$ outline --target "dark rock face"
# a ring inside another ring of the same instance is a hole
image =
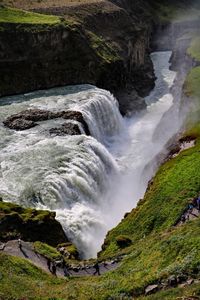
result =
[[[168,279],[168,285],[171,287],[176,287],[177,285],[177,277],[175,275],[171,275]]]
[[[67,123],[64,124],[60,127],[55,128],[51,128],[50,131],[49,131],[51,135],[56,135],[60,136],[67,135],[77,135],[81,134],[80,130],[77,124]]]
[[[82,124],[84,130],[86,135],[90,134],[88,126],[83,117],[82,113],[77,111],[68,111],[54,112],[38,109],[28,109],[30,110],[25,110],[17,114],[15,114],[9,117],[3,122],[5,126],[11,129],[20,130],[24,130],[28,129],[37,125],[38,124],[34,122],[44,121],[50,119],[61,118],[68,120],[74,120]],[[53,133],[58,135],[69,134],[81,134],[79,127],[77,125],[70,123],[66,123],[60,128],[52,128],[50,132],[51,134]]]
[[[84,130],[86,135],[90,135],[90,132],[87,124],[83,117],[82,113],[78,111],[63,111],[65,112],[61,112],[61,117],[64,119],[70,120],[74,120],[82,124]]]
[[[152,63],[149,56],[149,42],[151,34],[151,21],[146,11],[147,7],[144,1],[137,1],[133,3],[129,0],[123,1],[102,1],[98,3],[85,5],[79,5],[79,7],[54,7],[35,10],[38,12],[61,15],[67,21],[70,17],[79,23],[79,25],[62,23],[54,26],[36,25],[2,24],[2,29],[0,33],[0,96],[20,93],[63,85],[89,83],[109,90],[114,94],[127,88],[137,91],[134,98],[124,97],[122,101],[126,104],[132,101],[137,102],[137,94],[142,97],[148,93],[154,85],[154,76]],[[134,106],[139,109],[142,104]],[[139,104],[142,98],[138,97]]]
[[[116,95],[117,100],[118,98],[120,113],[121,111],[122,116],[126,115],[129,116],[136,111],[138,111],[142,110],[146,108],[146,104],[143,98],[138,95],[136,91],[131,88],[129,90],[128,87],[126,91],[122,90],[117,92]]]
[[[21,118],[15,118],[17,119],[10,120],[6,120],[4,124],[5,125],[11,129],[20,130],[25,130],[33,127],[37,125],[36,123],[30,120],[28,120]]]
[[[6,241],[18,238],[20,238],[23,240],[32,242],[36,241],[40,241],[48,244],[54,246],[58,245],[58,244],[67,242],[68,240],[59,222],[55,220],[55,213],[47,211],[38,211],[34,209],[27,209],[15,204],[0,202],[0,241]]]

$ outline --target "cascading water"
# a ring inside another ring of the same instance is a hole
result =
[[[147,111],[135,117],[123,120],[118,109],[117,103],[113,96],[108,92],[89,85],[76,86],[37,92],[25,95],[5,98],[1,100],[0,122],[8,116],[28,108],[38,108],[52,111],[73,110],[81,111],[90,131],[92,138],[83,134],[78,136],[50,136],[48,129],[63,123],[64,119],[57,119],[40,122],[38,126],[24,131],[13,131],[1,125],[0,130],[1,139],[0,146],[0,194],[4,201],[10,201],[37,208],[55,210],[57,218],[61,223],[68,237],[77,245],[83,256],[87,258],[95,255],[100,248],[106,233],[109,229],[117,224],[124,214],[135,206],[139,198],[143,196],[148,181],[153,174],[153,170],[147,172],[144,179],[142,174],[146,164],[152,160],[163,148],[165,143],[178,129],[174,127],[174,132],[166,133],[161,141],[152,141],[153,134],[163,115],[172,106],[173,98],[169,91],[175,76],[174,72],[169,71],[170,52],[160,52],[153,55],[153,61],[158,79],[154,90],[146,100],[148,105]]]

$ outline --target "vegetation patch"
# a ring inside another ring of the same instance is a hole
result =
[[[200,61],[200,38],[198,33],[192,40],[191,44],[187,51],[187,54],[191,56],[191,57],[197,61]]]
[[[58,16],[45,15],[31,12],[29,12],[13,8],[4,7],[0,7],[0,23],[6,23],[33,24],[45,24],[52,25],[57,24],[61,22]]]
[[[184,86],[184,93],[187,95],[185,96],[199,98],[200,100],[200,66],[193,68],[189,73],[186,79]]]
[[[34,243],[34,247],[35,251],[43,256],[52,260],[60,259],[61,258],[61,254],[56,250],[57,249],[45,243],[39,242],[38,241]]]
[[[101,57],[104,61],[108,63],[116,61],[121,59],[120,58],[119,55],[118,55],[116,50],[114,49],[112,45],[111,45],[102,38],[98,36],[94,33],[90,31],[87,32],[92,47],[95,51],[99,57]]]

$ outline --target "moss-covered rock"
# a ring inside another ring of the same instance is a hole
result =
[[[132,243],[131,239],[129,237],[122,235],[118,236],[116,238],[116,243],[120,248],[124,248],[130,246]]]
[[[37,210],[28,208],[24,208],[20,206],[15,204],[7,203],[0,201],[0,241],[6,241],[12,239],[20,238],[26,241],[32,241],[30,242],[39,241],[44,242],[50,245],[55,246],[60,243],[68,241],[68,240],[59,222],[55,220],[55,213],[43,210]]]

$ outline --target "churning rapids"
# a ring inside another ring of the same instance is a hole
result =
[[[28,206],[44,209],[55,210],[57,218],[62,225],[67,235],[77,246],[84,258],[95,257],[108,230],[117,225],[127,211],[136,206],[137,202],[144,194],[148,182],[155,171],[154,167],[146,168],[164,148],[165,144],[178,130],[178,126],[170,127],[171,119],[162,124],[163,116],[173,104],[173,98],[169,91],[176,74],[169,70],[169,64],[170,52],[160,52],[152,54],[152,57],[157,78],[156,87],[146,99],[147,105],[147,110],[131,118],[122,118],[118,109],[117,102],[109,92],[89,85],[73,86],[36,92],[24,95],[8,97],[1,100],[0,119],[0,194],[4,201],[16,202]],[[57,119],[39,122],[39,126],[23,131],[14,131],[4,127],[2,122],[6,117],[28,108],[37,108],[55,111],[60,111],[68,109],[81,111],[88,125],[92,138],[85,135],[71,136],[50,136],[48,129],[63,123],[63,119]],[[159,130],[162,126],[162,132],[159,136]],[[172,117],[178,118],[178,114]],[[157,136],[154,140],[155,131]]]

